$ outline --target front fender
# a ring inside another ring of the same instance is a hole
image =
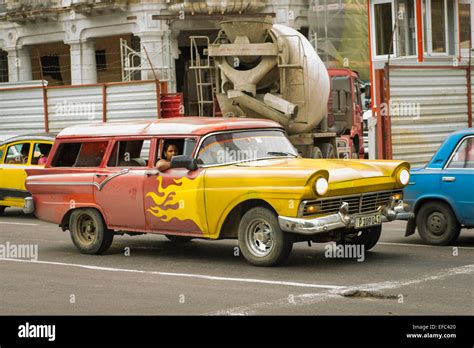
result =
[[[249,192],[240,195],[226,206],[220,216],[217,225],[211,226],[209,230],[212,238],[219,238],[221,230],[227,218],[234,208],[245,202],[255,200],[263,201],[274,209],[278,215],[291,216],[297,217],[300,199],[294,199],[282,198],[267,196],[257,192]]]
[[[416,214],[423,204],[429,201],[440,201],[444,202],[450,206],[458,221],[460,221],[460,217],[456,208],[455,202],[449,197],[439,194],[428,194],[420,196],[414,201],[414,202],[412,206],[412,211]]]

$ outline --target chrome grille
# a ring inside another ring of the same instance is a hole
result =
[[[304,201],[302,204],[302,215],[305,216],[317,214],[322,214],[337,213],[342,203],[346,201],[349,205],[349,214],[376,212],[379,206],[388,205],[390,202],[390,197],[396,194],[402,194],[404,190],[393,190],[391,191],[386,191],[372,192],[355,195],[345,196],[323,199],[312,201]],[[315,213],[308,210],[313,205],[317,210]]]

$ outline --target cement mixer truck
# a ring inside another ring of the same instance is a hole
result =
[[[203,82],[201,77],[197,77],[198,95],[206,83],[213,85],[213,93],[223,117],[253,117],[270,119],[276,121],[285,127],[291,141],[303,157],[312,158],[358,158],[363,155],[363,127],[361,97],[362,89],[357,73],[347,69],[327,69],[308,40],[300,33],[292,28],[282,25],[272,24],[271,20],[252,20],[233,20],[220,22],[221,30],[213,44],[208,41],[207,48],[200,53],[197,41],[206,38],[201,36],[191,36],[191,49],[192,53],[191,68],[201,72],[204,67],[213,69],[211,82]]]

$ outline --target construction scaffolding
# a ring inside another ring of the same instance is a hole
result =
[[[197,92],[197,99],[199,116],[216,116],[216,103],[214,98],[215,72],[216,67],[214,65],[213,61],[209,56],[207,52],[207,47],[209,47],[210,41],[209,37],[205,36],[190,36],[190,43],[191,59],[189,68],[195,72],[195,77]]]
[[[160,46],[157,50],[151,52],[147,52],[144,47],[142,50],[138,51],[129,46],[126,40],[120,38],[120,48],[122,72],[122,82],[127,82],[140,79],[142,71],[152,71],[155,76],[155,78],[163,82],[170,82],[172,74],[171,59],[171,44],[167,41]],[[158,61],[163,61],[163,64],[159,66],[151,63],[159,57]]]
[[[309,31],[309,37],[318,54],[328,68],[348,68],[358,71],[363,80],[370,80],[370,56],[368,42],[368,25],[367,0],[311,0],[308,13]]]

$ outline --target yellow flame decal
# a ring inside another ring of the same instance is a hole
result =
[[[151,198],[154,203],[147,211],[159,219],[163,222],[169,222],[173,219],[177,219],[180,221],[190,220],[195,223],[201,232],[205,232],[205,216],[201,216],[204,212],[204,201],[199,199],[202,190],[200,186],[201,182],[200,177],[192,179],[185,177],[178,179],[171,179],[172,183],[165,188],[163,186],[163,176],[158,176],[157,180],[158,182],[157,192],[148,192],[145,196]],[[202,212],[200,215],[198,211]]]

